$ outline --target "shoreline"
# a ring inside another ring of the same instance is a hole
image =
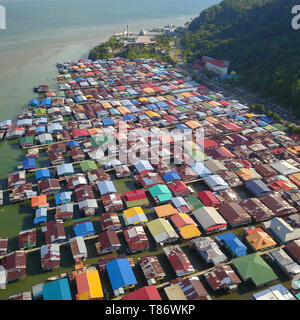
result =
[[[87,57],[92,48],[108,40],[114,34],[123,30],[126,26],[122,30],[120,24],[108,29],[102,36],[96,37],[95,33],[90,39],[80,40],[73,39],[66,44],[63,40],[54,45],[50,42],[39,49],[34,47],[34,49],[28,48],[16,53],[16,56],[12,56],[12,52],[0,53],[0,69],[2,61],[2,71],[0,75],[0,96],[5,98],[0,99],[0,117],[1,121],[8,119],[21,111],[24,101],[29,100],[33,95],[31,90],[34,85],[47,82],[47,78],[53,78],[55,75],[55,63],[59,60],[78,60],[82,57]],[[160,18],[143,22],[138,22],[132,25],[132,31],[137,32],[144,28],[157,26],[161,27],[166,24],[187,21],[193,17],[179,16],[172,19]],[[25,61],[21,67],[18,65],[14,66],[14,60],[21,60]],[[13,106],[6,110],[7,105]],[[54,57],[49,53],[54,53]],[[33,51],[34,56],[30,55]],[[90,34],[86,31],[87,36]],[[7,67],[9,65],[14,67]]]

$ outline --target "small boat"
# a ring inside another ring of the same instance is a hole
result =
[[[49,86],[45,84],[41,84],[43,85],[35,86],[33,88],[34,93],[44,93],[48,91],[49,90]]]
[[[4,191],[0,190],[0,206],[4,205],[3,204],[3,192]]]
[[[0,130],[0,141],[3,139],[6,132],[6,130]]]
[[[55,276],[47,278],[47,281],[53,281],[61,279],[68,277],[68,274],[66,273],[62,273],[62,274]]]

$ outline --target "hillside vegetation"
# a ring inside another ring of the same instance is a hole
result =
[[[231,69],[237,72],[242,80],[251,90],[256,91],[267,97],[274,97],[276,101],[287,107],[292,107],[298,117],[300,116],[300,31],[293,30],[291,26],[292,15],[291,10],[294,5],[299,4],[298,0],[224,0],[219,5],[215,5],[204,11],[190,23],[188,32],[182,36],[181,42],[184,48],[184,57],[189,63],[205,55],[213,56],[218,59],[226,59],[231,60]]]
[[[114,58],[115,57],[121,57],[129,59],[136,59],[145,58],[160,59],[166,62],[172,64],[176,64],[169,54],[171,38],[166,36],[161,35],[156,37],[155,38],[155,43],[148,45],[150,46],[132,45],[132,44],[124,47],[120,40],[115,37],[111,37],[108,41],[101,44],[95,47],[90,51],[89,55],[89,59],[93,60]]]

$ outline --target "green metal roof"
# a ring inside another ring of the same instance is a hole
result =
[[[279,123],[276,123],[271,125],[281,131],[284,131],[288,129],[283,125]]]
[[[47,113],[46,109],[40,108],[38,109],[37,109],[34,111],[36,116],[41,117],[39,116],[46,115],[47,115]]]
[[[95,162],[91,160],[87,160],[80,162],[80,166],[82,171],[87,171],[95,169],[97,169],[97,166]]]
[[[190,110],[188,109],[183,106],[179,106],[174,108],[176,109],[182,113],[188,112]]]
[[[126,206],[129,208],[133,207],[138,206],[148,205],[149,203],[148,199],[146,198],[144,199],[137,200],[131,201],[126,201]]]
[[[92,137],[89,139],[91,144],[93,145],[91,146],[102,146],[102,145],[114,142],[114,140],[113,136],[109,135],[104,135],[106,136],[100,136],[100,137],[98,136]]]
[[[20,144],[27,143],[33,143],[33,141],[34,141],[32,136],[25,136],[20,139]]]
[[[159,195],[167,194],[171,194],[171,192],[167,186],[167,185],[162,184],[158,184],[158,185],[153,186],[149,188],[149,191],[153,197],[155,197]]]
[[[241,276],[245,280],[251,279],[257,287],[269,282],[277,279],[276,275],[268,264],[263,260],[258,253],[251,254],[236,258],[232,260],[233,265],[235,266]]]
[[[172,194],[160,194],[162,195],[157,195],[158,200],[161,202],[168,201],[172,199]]]
[[[189,196],[186,198],[187,202],[193,206],[194,210],[198,209],[204,206],[204,205],[197,197],[192,195],[193,196]]]

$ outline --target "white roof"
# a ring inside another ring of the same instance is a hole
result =
[[[98,208],[98,205],[96,199],[89,199],[85,200],[78,202],[79,209],[86,208]]]
[[[282,161],[275,162],[270,164],[270,166],[280,173],[284,175],[288,175],[296,173],[300,171],[300,170],[288,162],[284,160],[280,160]]]
[[[202,207],[192,212],[192,213],[196,219],[201,225],[204,229],[206,229],[217,224],[226,224],[227,226],[227,222],[225,220],[214,207]]]
[[[218,175],[212,175],[204,178],[204,180],[209,186],[213,191],[223,190],[229,188],[229,187],[228,183],[220,176]]]

